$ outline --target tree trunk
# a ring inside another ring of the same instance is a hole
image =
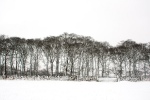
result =
[[[36,76],[38,76],[38,72],[39,64],[39,55],[37,53],[37,59],[36,66],[37,64],[36,69]]]
[[[53,77],[53,61],[51,61],[51,74]]]
[[[57,51],[57,55],[56,64],[56,74],[58,77],[59,71],[59,55]]]
[[[48,64],[47,65],[47,75],[49,76]]]
[[[5,54],[5,64],[4,69],[5,67],[4,71],[4,75],[6,79],[7,77],[7,54]]]
[[[91,66],[92,72],[92,76],[94,76],[94,71],[93,60],[93,56],[92,54],[91,62]]]
[[[10,62],[10,75],[13,75],[12,66],[13,68],[13,53],[12,51]]]
[[[98,56],[97,67],[97,78],[99,78],[99,60],[100,60]]]
[[[68,72],[68,56],[67,59],[67,65],[66,63],[65,68],[66,66],[65,71],[66,76]]]
[[[89,57],[86,58],[86,63],[87,73],[87,77],[89,77]]]
[[[100,76],[104,77],[104,64],[102,64],[102,74],[101,72],[102,75]],[[103,63],[103,62],[102,61],[102,63]]]
[[[23,62],[23,76],[27,75],[26,74],[25,67],[25,62]]]
[[[0,56],[0,75],[2,75],[3,67],[1,63],[1,54]]]
[[[70,74],[71,76],[74,75],[74,65],[73,58],[71,58],[71,70]]]
[[[30,76],[32,76],[32,53],[30,56]]]
[[[137,63],[133,62],[133,74],[135,78],[136,76],[136,64]]]
[[[129,77],[131,77],[131,61],[129,61]]]
[[[146,78],[146,67],[144,62],[144,78]]]
[[[78,78],[80,75],[81,63],[81,56],[78,62]]]
[[[18,65],[17,58],[17,53],[16,56],[16,69],[15,74],[18,75],[18,70],[17,67],[18,69],[17,63]]]

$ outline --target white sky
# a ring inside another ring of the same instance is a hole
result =
[[[4,34],[10,36],[17,36],[27,38],[42,38],[48,36],[53,36],[51,35],[57,36],[66,32],[71,33],[75,33],[81,35],[90,36],[99,41],[108,41],[112,45],[118,44],[121,40],[131,39],[137,42],[150,42],[150,0],[0,0],[0,34]]]

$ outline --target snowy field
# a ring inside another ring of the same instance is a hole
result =
[[[62,81],[36,81],[18,80],[0,80],[0,100],[150,100],[150,82],[128,82],[122,81],[124,82],[82,82]]]

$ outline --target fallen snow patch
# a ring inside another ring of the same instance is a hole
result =
[[[125,81],[121,82],[82,82],[62,81],[38,81],[16,80],[0,80],[0,100],[150,100],[150,82],[129,82]]]

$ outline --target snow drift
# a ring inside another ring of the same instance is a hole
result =
[[[41,81],[35,80],[37,81],[29,80],[31,81],[23,80],[0,80],[0,90],[1,88],[0,95],[0,100],[150,100],[150,94],[149,96],[150,90],[150,82],[128,82],[124,81],[120,82],[86,82],[80,81],[82,82],[62,81],[50,81],[52,80],[46,81]]]

